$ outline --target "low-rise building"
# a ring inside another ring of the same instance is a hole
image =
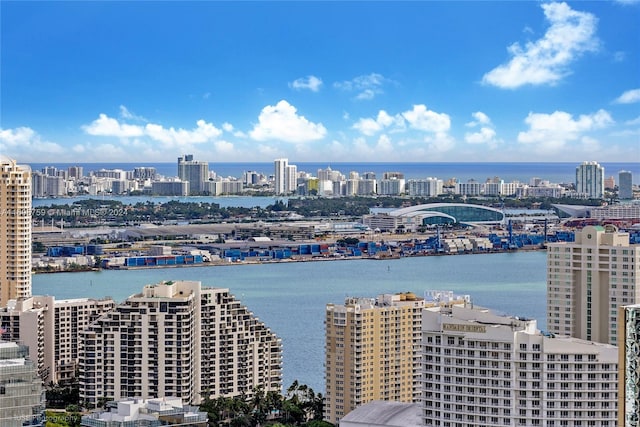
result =
[[[160,399],[139,399],[131,398],[109,403],[110,410],[103,412],[97,412],[82,416],[80,426],[85,427],[152,427],[163,426],[206,427],[208,419],[206,412],[202,412],[196,407],[183,404],[182,400],[178,398],[167,397]]]

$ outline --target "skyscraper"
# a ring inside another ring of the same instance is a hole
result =
[[[549,243],[547,251],[547,327],[550,332],[603,343],[618,344],[618,306],[640,303],[640,244],[630,244],[629,233],[620,232],[612,224],[605,227],[597,226],[588,226],[576,233],[575,242]]]
[[[204,393],[213,398],[221,396],[252,396],[255,387],[262,386],[265,392],[281,390],[281,344],[279,339],[226,289],[216,288],[201,288],[201,283],[193,281],[169,281],[143,287],[142,293],[131,296],[123,303],[101,317],[81,333],[79,363],[81,397],[92,407],[96,406],[101,398],[116,400],[128,397],[153,398],[173,396],[198,405]]]
[[[275,159],[274,164],[274,192],[278,195],[293,193],[297,187],[297,167],[288,163],[288,159],[284,158]]]
[[[193,155],[189,154],[190,155],[185,155],[178,158],[178,177],[183,181],[189,182],[189,194],[194,195],[203,193],[203,183],[208,180],[209,171],[208,162],[193,160]]]
[[[625,306],[620,308],[619,320],[620,328],[618,386],[618,426],[625,427],[635,427],[640,425],[640,303],[635,305]]]
[[[336,425],[342,417],[360,405],[376,400],[383,400],[407,402],[417,402],[420,397],[420,384],[418,372],[420,368],[421,314],[424,307],[437,305],[441,303],[463,303],[463,299],[455,299],[449,292],[446,302],[440,292],[438,300],[428,301],[411,293],[380,295],[376,298],[347,298],[344,305],[328,304],[326,308],[325,325],[325,418]]]
[[[44,423],[45,393],[41,378],[39,377],[34,363],[28,359],[29,349],[25,346],[10,342],[0,341],[0,425],[4,427],[20,427],[25,426],[42,427]]]
[[[286,193],[286,172],[288,161],[288,159],[284,158],[275,159],[274,164],[274,192],[278,195]]]
[[[27,297],[31,296],[31,172],[30,167],[17,165],[16,161],[0,155],[0,307],[5,306],[10,299]]]
[[[604,167],[600,166],[597,162],[584,162],[576,168],[576,177],[575,184],[577,193],[589,198],[601,199],[604,195],[604,173],[605,175]]]
[[[618,350],[614,345],[597,343],[569,337],[542,333],[536,328],[536,321],[510,316],[500,316],[486,309],[467,306],[426,308],[423,312],[423,369],[422,373],[423,395],[423,425],[444,427],[541,426],[571,426],[616,427],[617,389]]]
[[[633,198],[632,179],[632,173],[628,171],[620,171],[619,174],[618,197],[622,200],[628,200]]]

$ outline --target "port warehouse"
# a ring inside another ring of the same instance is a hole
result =
[[[233,262],[307,259],[317,257],[366,257],[407,256],[435,254],[453,254],[489,252],[540,247],[546,242],[573,242],[576,234],[571,231],[560,231],[546,237],[539,234],[514,234],[510,236],[502,236],[492,233],[485,237],[475,237],[463,236],[438,238],[433,236],[421,241],[417,240],[393,242],[375,241],[362,241],[355,244],[335,243],[296,243],[268,240],[235,242],[220,244],[199,244],[192,247],[192,254],[135,256],[107,256],[101,260],[101,268],[121,268],[173,266],[201,264],[216,259]],[[69,254],[88,254],[91,250],[96,256],[105,253],[100,245],[53,247],[48,249],[48,256],[69,256]],[[640,243],[640,231],[631,231],[630,235],[630,243]],[[182,251],[189,252],[189,247],[183,247]]]

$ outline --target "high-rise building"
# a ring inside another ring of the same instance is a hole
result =
[[[420,385],[418,373],[420,368],[421,314],[424,307],[441,304],[464,303],[463,299],[454,298],[452,293],[434,293],[435,299],[427,300],[410,293],[380,295],[376,298],[347,298],[344,305],[328,304],[326,308],[325,325],[325,409],[324,418],[330,422],[337,424],[342,417],[360,405],[376,400],[416,402],[420,399]]]
[[[297,166],[288,163],[288,159],[284,158],[275,159],[274,164],[274,192],[278,195],[289,194],[295,192],[297,188]]]
[[[31,297],[31,196],[31,169],[27,166],[16,165],[16,161],[0,155],[0,307],[5,306],[10,299]]]
[[[274,164],[274,190],[275,194],[279,195],[287,193],[287,182],[286,175],[288,163],[288,159],[284,158],[275,159]]]
[[[411,180],[408,181],[408,192],[410,196],[419,196],[434,197],[444,193],[443,185],[443,181],[440,179],[430,177],[425,179]]]
[[[623,427],[636,427],[640,425],[640,304],[621,307],[619,313],[619,323],[620,327],[619,344],[618,400],[618,426]]]
[[[204,392],[213,398],[221,396],[252,396],[255,387],[262,386],[264,391],[281,391],[281,341],[225,288],[201,288],[201,282],[186,281],[168,282],[144,286],[142,293],[134,295],[100,318],[80,335],[80,394],[90,407],[95,407],[101,399],[118,400],[128,397],[147,398],[176,397],[192,404],[199,404]]]
[[[633,190],[632,177],[632,173],[628,171],[619,171],[618,197],[622,200],[626,200],[633,199]]]
[[[33,426],[40,427],[44,426],[45,393],[42,381],[37,372],[35,365],[28,357],[29,349],[23,345],[19,345],[14,342],[6,342],[0,341],[0,425],[4,427],[14,427]]]
[[[68,170],[68,174],[69,178],[75,179],[79,179],[83,177],[83,167],[81,166],[69,166],[67,172]]]
[[[0,339],[24,343],[29,347],[30,359],[34,362],[38,372],[45,383],[59,383],[76,377],[78,366],[78,349],[79,333],[100,316],[112,309],[116,305],[111,298],[97,299],[81,298],[77,299],[57,300],[52,296],[34,296],[9,301],[6,307],[0,309]]]
[[[576,191],[578,194],[589,198],[600,199],[604,197],[604,176],[605,172],[604,168],[596,162],[583,162],[582,164],[576,167],[576,178],[575,183]]]
[[[619,231],[612,225],[606,226],[587,226],[575,234],[575,242],[549,243],[547,251],[547,327],[550,332],[588,340],[616,345],[618,340],[618,329],[617,318],[619,306],[640,303],[640,244],[630,244],[629,233]]]
[[[535,325],[537,321],[497,315],[488,310],[468,305],[462,306],[428,308],[423,311],[423,368],[422,373],[423,425],[447,427],[466,426],[585,426],[612,427],[616,426],[618,349],[614,346],[540,332]]]
[[[208,180],[209,172],[208,162],[193,160],[193,155],[185,155],[178,158],[178,176],[180,180],[189,182],[189,189],[191,195],[203,193],[203,183]]]

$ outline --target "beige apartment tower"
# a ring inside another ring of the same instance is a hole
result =
[[[31,171],[28,166],[17,165],[16,161],[0,155],[0,307],[4,307],[10,299],[22,298],[31,296]]]
[[[418,372],[420,363],[421,313],[426,304],[424,298],[415,296],[413,293],[379,295],[377,298],[347,298],[344,305],[328,304],[326,308],[325,327],[325,381],[326,389],[324,418],[332,423],[337,424],[342,417],[360,405],[376,400],[415,402],[420,398],[420,386]]]
[[[613,225],[603,226],[588,226],[575,233],[575,242],[549,243],[547,254],[547,327],[550,332],[602,343],[618,345],[618,310],[620,306],[640,303],[640,245],[630,243],[628,233],[618,231]]]
[[[264,391],[281,391],[281,341],[225,288],[201,288],[201,283],[196,281],[167,281],[158,284],[145,286],[141,293],[132,296],[101,317],[81,333],[79,347],[80,397],[92,408],[100,405],[102,399],[117,400],[130,397],[146,399],[150,398],[177,397],[190,404],[199,404],[204,394],[214,398],[225,396],[252,396],[255,387],[262,386]]]

